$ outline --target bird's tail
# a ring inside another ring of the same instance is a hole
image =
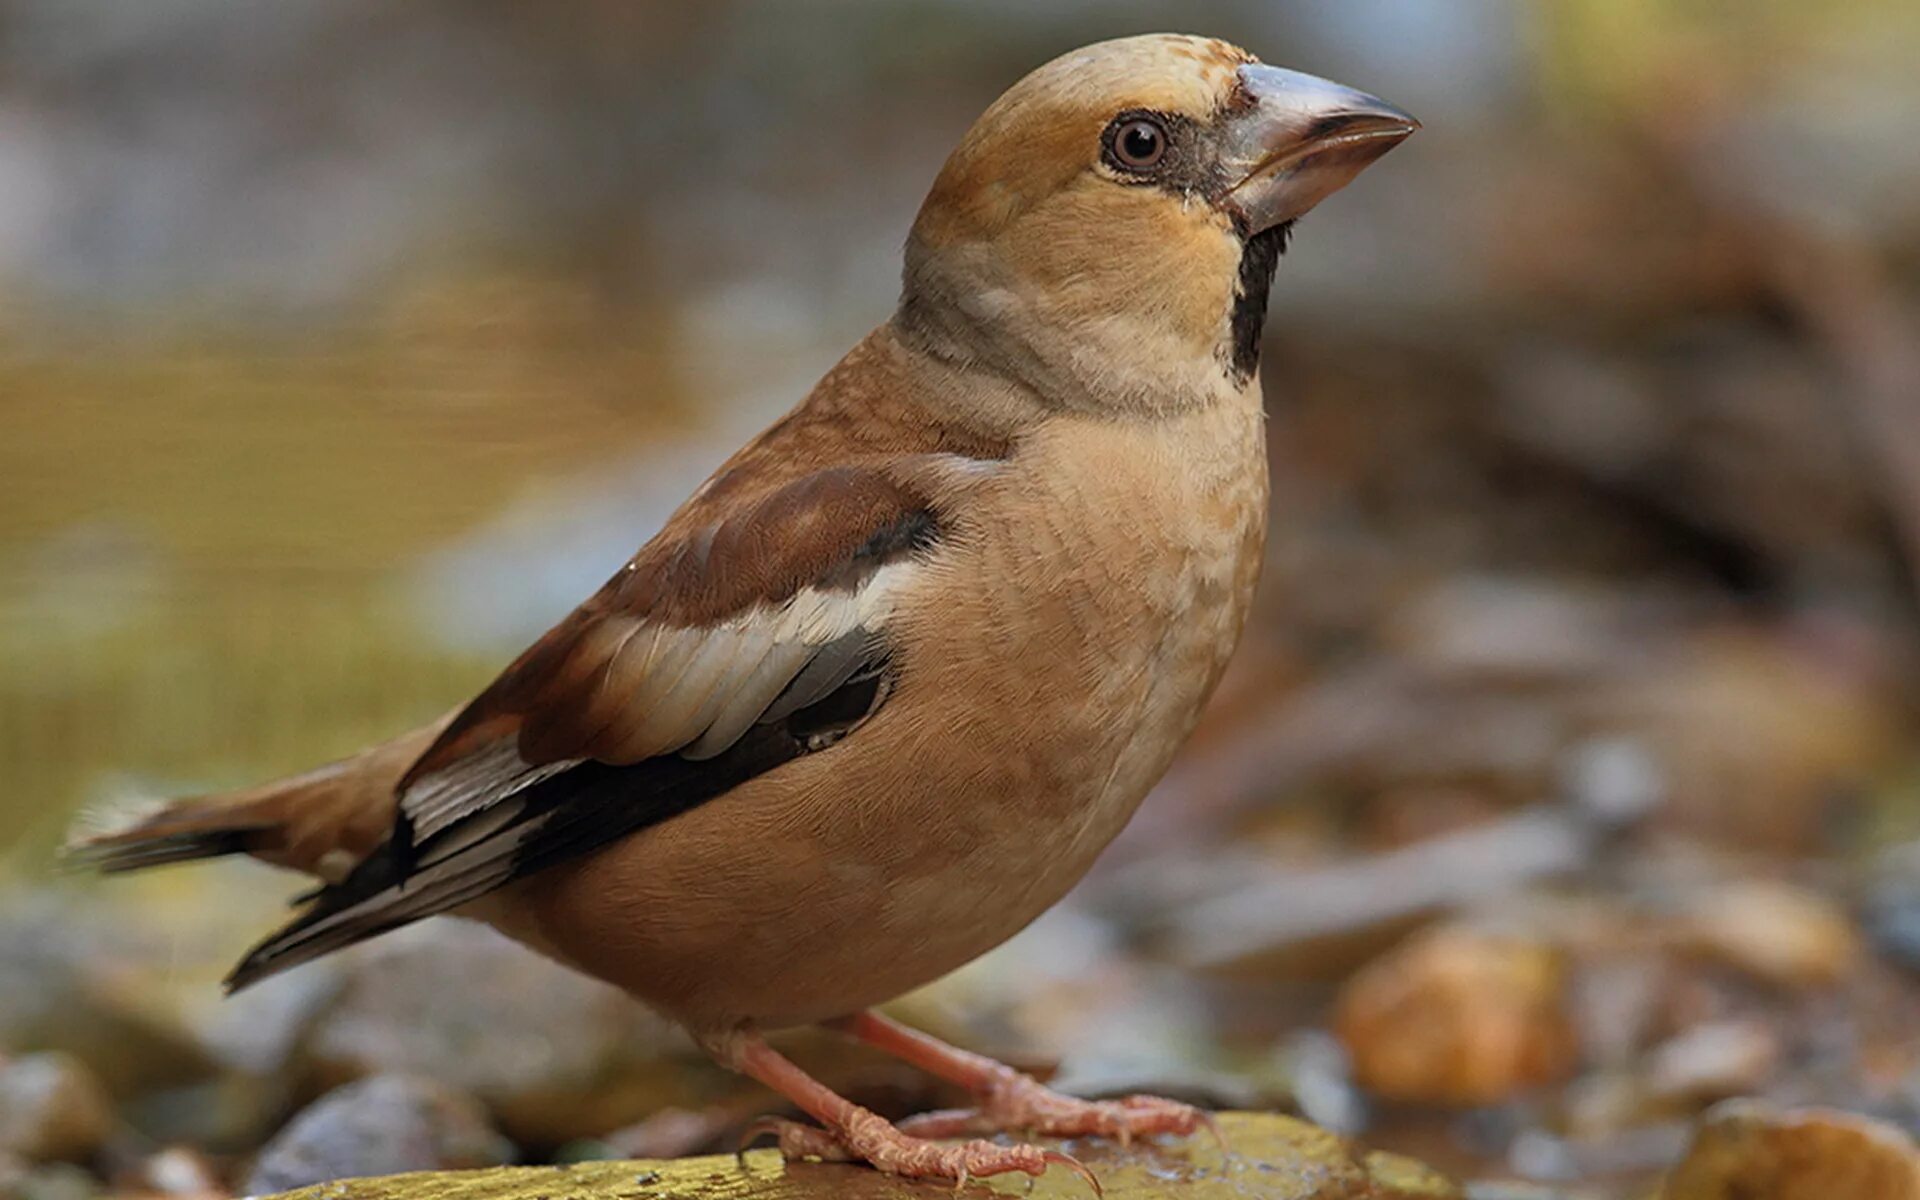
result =
[[[395,787],[409,766],[423,753],[447,722],[443,720],[354,756],[307,773],[236,792],[169,801],[139,811],[84,815],[69,840],[66,858],[77,865],[114,873],[243,853],[330,881],[340,879],[387,838],[395,819]]]

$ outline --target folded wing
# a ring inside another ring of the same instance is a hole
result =
[[[520,658],[453,720],[399,784],[399,818],[391,837],[341,883],[322,889],[304,915],[253,951],[227,981],[234,989],[413,920],[460,906],[509,882],[657,823],[846,735],[885,701],[888,688],[888,621],[901,590],[911,586],[942,531],[935,508],[919,490],[878,467],[841,467],[810,474],[704,522],[697,503]]]

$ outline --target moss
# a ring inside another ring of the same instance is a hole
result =
[[[1228,1155],[1204,1134],[1181,1144],[1157,1143],[1125,1149],[1106,1142],[1084,1141],[1065,1147],[1097,1172],[1109,1200],[1144,1200],[1153,1196],[1186,1200],[1455,1200],[1461,1192],[1425,1166],[1399,1156],[1361,1151],[1342,1138],[1297,1120],[1270,1114],[1223,1114],[1219,1125],[1232,1150]],[[288,1194],[301,1200],[878,1200],[884,1198],[952,1196],[949,1184],[903,1182],[861,1167],[835,1164],[783,1164],[775,1151],[757,1149],[739,1160],[727,1155],[667,1161],[624,1161],[545,1167],[423,1173],[323,1185]],[[967,1189],[973,1195],[1027,1195],[1037,1199],[1088,1196],[1086,1185],[1070,1172],[1055,1168],[1029,1191],[1021,1177],[1005,1177]]]

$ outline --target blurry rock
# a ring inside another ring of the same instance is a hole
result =
[[[1593,1180],[1656,1174],[1682,1155],[1691,1132],[1687,1123],[1674,1121],[1640,1126],[1594,1137],[1561,1137],[1539,1128],[1525,1130],[1513,1140],[1507,1155],[1509,1168],[1523,1177],[1574,1184]],[[1597,1200],[1593,1193],[1573,1192],[1584,1200]]]
[[[1367,967],[1349,982],[1339,998],[1335,1030],[1352,1058],[1356,1080],[1371,1093],[1390,1100],[1460,1106],[1493,1104],[1532,1087],[1567,1077],[1576,1061],[1575,1038],[1567,1015],[1562,963],[1556,952],[1539,944],[1450,926],[1420,935]]]
[[[1910,970],[1920,970],[1920,842],[1906,842],[1886,849],[1879,854],[1871,872],[1865,906],[1865,922],[1876,949],[1889,960]]]
[[[1663,803],[1667,786],[1658,761],[1637,739],[1625,737],[1592,738],[1570,747],[1562,765],[1562,787],[1567,796],[1600,824],[1609,828],[1626,828],[1655,811]]]
[[[0,1152],[0,1196],[10,1200],[91,1200],[106,1193],[102,1183],[86,1171],[72,1164],[56,1163],[34,1166]]]
[[[1635,1059],[1656,1036],[1663,1008],[1673,987],[1675,966],[1671,956],[1646,947],[1599,947],[1588,945],[1572,950],[1575,966],[1570,979],[1570,1006],[1584,1052],[1590,1060],[1601,1065],[1620,1064]]]
[[[232,1072],[201,1083],[150,1091],[120,1102],[118,1111],[127,1124],[152,1141],[163,1144],[187,1143],[221,1155],[251,1152],[277,1131],[302,1100],[312,1097],[293,1071],[280,1075],[254,1075]]]
[[[430,1078],[481,1099],[516,1143],[548,1147],[615,1129],[668,1106],[699,1108],[709,1090],[732,1083],[671,1026],[616,989],[559,966],[481,926],[456,920],[423,923],[354,952],[345,984],[317,1018],[307,1047],[312,1069],[328,1085],[387,1072]]]
[[[1323,1127],[1344,1135],[1355,1135],[1365,1130],[1369,1117],[1366,1100],[1353,1083],[1351,1058],[1337,1038],[1318,1030],[1297,1032],[1281,1050],[1282,1068],[1288,1080],[1294,1105],[1302,1115]]]
[[[1537,1183],[1499,1180],[1501,1181],[1475,1181],[1465,1186],[1465,1200],[1586,1200],[1579,1193],[1566,1191],[1553,1186]]]
[[[1846,977],[1862,959],[1862,939],[1846,913],[1831,900],[1813,891],[1773,882],[1746,881],[1714,887],[1695,898],[1678,924],[1681,942],[1769,982],[1790,987],[1830,986]]]
[[[232,996],[219,995],[196,1008],[194,1027],[201,1041],[228,1073],[259,1077],[285,1077],[295,1069],[303,1041],[309,1035],[321,1012],[336,1000],[346,982],[349,960],[332,956],[304,966],[299,970],[272,978]]]
[[[1679,1103],[1696,1103],[1719,1100],[1754,1091],[1770,1077],[1781,1059],[1780,1035],[1762,1021],[1730,1020],[1701,1025],[1680,1033],[1655,1049],[1648,1064],[1646,1084],[1651,1099]]]
[[[1511,683],[1536,683],[1588,676],[1613,667],[1621,646],[1617,630],[1622,618],[1616,598],[1602,591],[1584,592],[1520,576],[1451,576],[1414,599],[1399,612],[1387,634],[1411,661],[1451,674]]]
[[[1715,1108],[1704,1120],[1685,1159],[1669,1174],[1662,1197],[1670,1200],[1920,1200],[1920,1156],[1907,1136],[1896,1128],[1849,1113],[1821,1109],[1777,1110],[1751,1102],[1732,1101]]]
[[[88,1064],[115,1097],[208,1078],[218,1069],[171,1010],[157,998],[156,971],[149,969],[153,941],[133,921],[79,905],[72,894],[50,890],[43,892],[10,893],[0,898],[0,1025],[0,1046],[15,1051],[63,1051]]]
[[[220,1067],[218,1076],[180,1086],[151,1090],[123,1102],[120,1109],[129,1122],[157,1143],[189,1143],[218,1154],[240,1154],[257,1149],[303,1103],[325,1088],[316,1079],[303,1050],[322,1014],[338,997],[346,981],[348,962],[328,957],[229,997],[210,984],[189,994],[186,1012],[189,1026]]]
[[[1904,883],[1897,887],[1883,887],[1876,890],[1870,901],[1867,919],[1867,928],[1876,949],[1890,961],[1910,970],[1920,970],[1920,887]]]
[[[90,1157],[108,1137],[114,1125],[113,1107],[101,1083],[82,1063],[63,1053],[40,1053],[0,1063],[0,1150],[30,1161],[81,1160]]]
[[[229,1194],[213,1166],[203,1154],[189,1147],[173,1146],[160,1151],[141,1165],[137,1182],[139,1190],[152,1196],[179,1197],[183,1200],[212,1200]]]
[[[740,1123],[738,1114],[717,1107],[699,1111],[671,1108],[660,1111],[626,1128],[614,1131],[600,1140],[593,1158],[680,1158],[697,1152],[711,1144],[729,1127]]]
[[[484,1108],[471,1097],[430,1080],[385,1074],[334,1090],[301,1113],[260,1154],[243,1188],[248,1195],[260,1195],[339,1179],[411,1171],[500,1165],[512,1159],[513,1147],[490,1126]]]
[[[1355,831],[1356,847],[1371,852],[1384,852],[1494,823],[1503,813],[1503,808],[1485,788],[1425,785],[1395,786],[1368,798]]]
[[[1868,782],[1901,745],[1891,700],[1849,664],[1832,662],[1775,628],[1693,632],[1635,669],[1593,690],[1580,704],[1596,727],[1631,732],[1663,784],[1662,820],[1710,840],[1797,854],[1824,844],[1834,824],[1834,799]]]
[[[1212,969],[1245,964],[1298,976],[1345,976],[1361,961],[1378,954],[1383,942],[1444,911],[1515,892],[1539,878],[1570,874],[1590,862],[1599,838],[1589,825],[1559,810],[1525,809],[1497,821],[1385,853],[1311,870],[1290,869],[1269,863],[1259,877],[1238,876],[1233,887],[1191,902],[1167,918],[1167,951],[1189,967]]]

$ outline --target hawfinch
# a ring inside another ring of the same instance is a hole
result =
[[[1118,1137],[1193,1130],[1205,1115],[1167,1099],[1083,1102],[871,1011],[1002,943],[1062,897],[1121,829],[1192,728],[1240,635],[1261,563],[1268,492],[1258,360],[1267,291],[1294,221],[1419,127],[1410,115],[1374,97],[1272,65],[1219,41],[1163,34],[1098,43],[1042,65],[990,105],[944,164],[907,237],[899,307],[790,410],[726,461],[613,577],[466,705],[430,726],[303,776],[228,795],[178,801],[117,831],[78,840],[75,852],[110,871],[242,853],[319,878],[305,911],[249,954],[228,980],[234,989],[434,914],[469,916],[628,993],[684,1026],[719,1062],[773,1087],[818,1124],[764,1121],[788,1155],[858,1160],[900,1176],[956,1180],[1077,1162],[1031,1145],[953,1138],[1002,1130]],[[819,1084],[763,1041],[763,1030],[824,1022],[974,1091],[978,1107],[890,1123]]]

